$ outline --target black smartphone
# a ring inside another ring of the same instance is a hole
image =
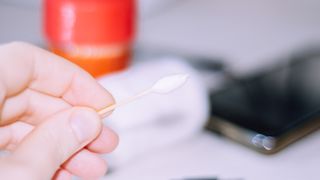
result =
[[[211,111],[211,118],[207,125],[207,129],[217,132],[263,153],[273,153],[278,151],[286,146],[320,127],[320,54],[316,53],[309,53],[306,55],[296,57],[287,63],[256,74],[240,78],[233,78],[223,85],[220,90],[211,93],[210,98],[212,110]]]

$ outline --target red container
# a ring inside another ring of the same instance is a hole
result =
[[[108,73],[124,69],[128,65],[131,54],[131,46],[133,41],[135,26],[135,0],[44,0],[44,33],[50,49],[54,52],[77,64],[89,72],[96,77]]]

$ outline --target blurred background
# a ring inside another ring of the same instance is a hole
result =
[[[260,179],[319,179],[320,175],[316,169],[320,161],[319,132],[314,133],[303,140],[276,154],[271,156],[262,155],[220,136],[206,132],[203,129],[210,116],[210,105],[208,91],[213,92],[221,86],[221,69],[226,69],[236,77],[249,75],[274,66],[292,57],[292,55],[309,47],[314,47],[320,44],[320,1],[316,0],[262,0],[258,1],[250,0],[233,1],[229,0],[137,0],[135,3],[137,12],[134,22],[135,33],[132,42],[132,60],[128,69],[119,73],[99,77],[99,82],[112,92],[116,98],[120,99],[133,94],[163,75],[174,73],[186,72],[194,76],[186,87],[171,95],[166,98],[152,96],[128,106],[114,113],[109,124],[119,132],[122,143],[114,154],[110,156],[111,167],[106,179],[181,179],[191,177],[216,177],[251,180]],[[12,41],[25,41],[45,48],[49,46],[48,39],[43,32],[43,0],[0,0],[0,44]],[[199,70],[199,63],[202,70],[204,65],[211,68],[210,73]],[[134,122],[120,120],[127,118],[135,119]],[[170,119],[164,122],[159,123],[159,119]],[[138,78],[142,82],[134,85]],[[171,118],[175,123],[170,124]],[[134,148],[133,141],[137,142]],[[154,142],[149,141],[156,138]],[[171,105],[167,107],[169,101]]]
[[[285,55],[289,52],[307,44],[318,42],[320,37],[320,27],[319,20],[320,12],[318,11],[319,1],[315,0],[307,0],[303,2],[297,0],[267,1],[263,0],[261,1],[245,0],[234,2],[235,1],[203,0],[198,1],[192,0],[138,0],[139,16],[137,31],[136,46],[146,48],[158,49],[187,54],[197,54],[210,57],[221,57],[231,65],[236,70],[245,73],[249,71],[265,65],[270,64],[272,60]],[[22,40],[42,45],[44,44],[41,19],[41,0],[31,0],[27,1],[19,0],[1,0],[1,31],[0,42],[6,42],[14,40]]]

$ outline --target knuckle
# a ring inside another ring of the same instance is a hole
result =
[[[13,48],[17,49],[24,48],[28,48],[32,47],[32,45],[28,43],[20,41],[14,41],[9,43],[8,42],[7,46]]]
[[[34,46],[28,43],[19,41],[15,41],[8,43],[0,46],[0,50],[1,56],[6,57],[6,55],[10,56],[18,54],[22,52],[33,52]],[[24,53],[23,53],[21,54],[26,54]],[[7,58],[6,60],[8,60]]]

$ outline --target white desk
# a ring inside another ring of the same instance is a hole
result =
[[[223,179],[264,180],[320,180],[320,174],[319,168],[320,160],[320,131],[318,131],[295,143],[277,154],[271,155],[265,155],[257,153],[247,148],[221,137],[205,132],[169,147],[164,148],[152,153],[148,154],[120,169],[116,170],[108,175],[105,179],[112,180],[137,179],[142,180],[155,180],[176,179],[190,177],[212,177],[217,176]]]

